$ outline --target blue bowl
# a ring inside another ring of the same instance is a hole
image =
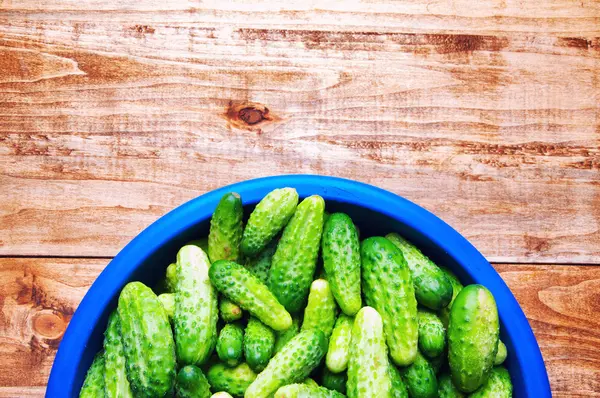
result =
[[[513,380],[515,397],[551,397],[549,382],[540,350],[526,318],[516,300],[501,278],[483,256],[460,234],[431,213],[407,200],[384,190],[354,181],[331,177],[304,175],[288,175],[250,180],[212,191],[181,206],[159,219],[128,244],[110,263],[93,284],[77,309],[64,335],[53,365],[45,397],[77,397],[93,357],[102,347],[103,335],[109,314],[115,309],[120,290],[129,282],[139,280],[153,287],[164,274],[166,265],[173,261],[178,249],[188,241],[207,235],[211,215],[223,194],[234,191],[241,194],[246,208],[251,208],[272,189],[283,187],[295,187],[302,198],[317,193],[326,200],[328,211],[346,211],[360,228],[362,236],[386,234],[395,231],[408,238],[437,263],[446,266],[455,272],[464,284],[477,283],[484,285],[492,292],[498,305],[501,323],[501,337],[508,349],[507,367]]]

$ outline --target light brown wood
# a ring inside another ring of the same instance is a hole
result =
[[[0,7],[0,255],[113,256],[129,240],[166,211],[198,195],[226,184],[259,176],[286,173],[332,174],[372,183],[402,195],[426,207],[457,228],[491,260],[506,262],[600,263],[600,4],[596,1],[469,1],[437,2],[379,1],[358,2],[192,1],[3,1]]]

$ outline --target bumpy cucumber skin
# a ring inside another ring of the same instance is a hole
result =
[[[364,398],[391,397],[391,381],[389,371],[388,351],[385,341],[382,317],[373,307],[363,307],[357,314],[353,325],[348,368],[347,394],[349,398]]]
[[[298,203],[298,194],[294,188],[283,188],[281,189],[276,189],[265,196],[257,205],[250,216],[243,234],[241,245],[241,250],[243,254],[249,257],[257,256],[288,222],[294,213]]]
[[[232,367],[238,365],[241,361],[243,357],[244,343],[244,330],[238,324],[227,324],[221,330],[217,341],[216,350],[221,361]]]
[[[244,267],[234,262],[225,260],[221,260],[212,264],[209,272],[210,280],[217,290],[268,326],[278,331],[285,330],[291,326],[292,322],[291,316],[277,300],[273,294],[260,280]]]
[[[382,317],[388,347],[390,348],[390,355],[397,366],[404,366],[411,364],[417,356],[418,334],[417,303],[410,271],[407,266],[401,251],[390,241],[382,237],[372,237],[364,240],[361,245],[362,274],[363,290],[367,304],[375,308]]]
[[[210,386],[206,378],[201,369],[193,365],[188,365],[179,370],[176,381],[176,394],[178,398],[209,398],[211,395]]]
[[[232,395],[224,391],[220,391],[212,395],[211,398],[233,398]]]
[[[336,321],[329,343],[329,347],[326,357],[326,367],[332,372],[337,373],[345,371],[348,365],[349,350],[352,333],[354,318],[341,313]]]
[[[311,386],[304,384],[290,384],[279,388],[274,395],[274,398],[344,398],[345,396],[339,392],[322,387],[316,386],[318,387]]]
[[[217,331],[218,311],[217,294],[210,282],[208,275],[210,264],[208,257],[204,251],[195,245],[188,245],[181,248],[177,255],[177,286],[175,297],[174,327],[178,362],[182,364],[200,365],[206,361],[214,350],[217,339]]]
[[[437,265],[421,252],[418,248],[396,233],[391,233],[386,236],[389,240],[397,246],[401,251],[411,272],[413,282],[415,289],[415,295],[419,304],[434,310],[439,310],[447,306],[452,298],[452,283],[447,279],[445,274]]]
[[[213,391],[224,391],[234,396],[242,397],[250,384],[256,379],[257,375],[249,366],[247,363],[243,363],[233,368],[228,367],[220,362],[210,367],[207,373],[207,377]]]
[[[170,322],[173,322],[173,320],[175,309],[175,294],[173,293],[163,293],[158,296],[158,298],[161,303],[162,304],[165,311],[166,312]]]
[[[317,367],[325,355],[327,348],[327,342],[323,333],[319,330],[315,329],[307,330],[301,332],[291,340],[271,360],[265,369],[258,375],[256,379],[248,388],[245,394],[245,398],[267,398],[281,387],[285,385],[299,382],[305,379],[309,375],[311,371]]]
[[[269,273],[271,266],[272,262],[272,258],[275,252],[277,245],[277,241],[275,238],[258,256],[246,259],[245,266],[248,270],[252,273],[264,284],[268,284]]]
[[[323,279],[318,279],[312,282],[308,299],[308,303],[305,309],[302,330],[316,328],[322,331],[328,340],[331,335],[336,321],[337,310],[337,306],[328,282]]]
[[[361,293],[361,275],[360,244],[355,226],[349,216],[343,213],[334,213],[328,219],[324,226],[322,240],[322,255],[324,268],[334,296],[342,311],[349,316],[354,316],[362,306]]]
[[[278,300],[289,312],[294,313],[300,311],[305,305],[316,266],[323,226],[323,215],[325,204],[324,199],[316,194],[303,200],[298,206],[292,218],[284,230],[272,260],[268,286]]]
[[[499,322],[496,304],[492,295],[483,285],[469,285],[462,289],[455,300],[450,313],[450,319],[448,331],[449,363],[453,382],[461,391],[469,393],[474,391],[478,388],[487,380],[497,353],[499,333]]]
[[[348,377],[347,376],[347,372],[335,373],[331,372],[326,366],[323,370],[322,379],[322,383],[323,387],[340,392],[342,394],[346,394],[347,389],[346,386]]]
[[[130,383],[131,389],[135,397],[163,397],[172,391],[175,378],[176,357],[175,352],[175,345],[171,328],[166,312],[157,297],[152,290],[140,282],[131,282],[125,286],[121,292],[118,302],[118,310],[120,329],[126,361],[127,378]]]
[[[452,382],[450,375],[444,372],[438,379],[438,394],[439,398],[464,398],[465,394],[456,388]]]
[[[408,391],[406,386],[399,371],[393,363],[389,363],[389,370],[391,382],[392,390],[392,398],[408,398]]]
[[[447,268],[440,266],[440,268],[445,274],[448,280],[451,282],[453,290],[452,298],[449,304],[445,307],[439,310],[438,314],[443,324],[446,329],[448,328],[449,318],[450,311],[456,297],[462,289],[463,285],[455,274]]]
[[[104,334],[104,357],[105,363],[104,378],[106,398],[129,398],[133,396],[126,373],[125,357],[122,339],[120,333],[120,323],[118,314],[115,310],[109,317],[107,328]]]
[[[496,355],[494,361],[494,365],[501,365],[506,360],[507,354],[507,349],[504,343],[500,340],[498,342],[498,347]]]
[[[99,398],[105,396],[105,380],[104,382],[105,360],[102,352],[96,355],[90,367],[87,372],[84,382],[79,395],[80,398]]]
[[[401,370],[410,398],[433,398],[437,397],[438,389],[436,374],[432,366],[422,354],[418,351],[415,361],[407,367]]]
[[[228,323],[236,321],[242,318],[243,314],[242,310],[238,305],[227,298],[223,296],[219,300],[219,312],[222,320]]]
[[[240,247],[243,231],[242,218],[243,220],[243,212],[242,201],[240,195],[236,193],[227,193],[222,197],[215,210],[212,216],[208,240],[208,255],[211,262],[222,260],[239,261],[240,253]]]
[[[176,274],[176,263],[172,263],[167,267],[166,271],[165,282],[166,289],[166,293],[174,293],[176,289],[176,283],[177,279]]]
[[[512,398],[513,388],[509,373],[504,367],[499,366],[493,368],[486,382],[476,391],[469,396],[475,398]]]
[[[272,357],[274,352],[275,340],[275,335],[272,329],[265,325],[256,318],[251,317],[246,328],[244,347],[244,355],[248,364],[254,371],[259,372],[265,368]]]
[[[419,332],[419,348],[424,355],[429,358],[435,358],[442,354],[444,350],[446,342],[446,331],[439,317],[434,312],[420,308],[418,310]]]
[[[276,341],[274,349],[274,353],[279,352],[283,347],[286,344],[294,337],[299,333],[300,329],[300,322],[298,317],[293,317],[292,326],[284,331],[276,332]]]

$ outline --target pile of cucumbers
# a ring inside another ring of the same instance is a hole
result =
[[[284,398],[307,397],[323,398],[480,397],[512,397],[512,386],[509,374],[502,365],[507,355],[506,347],[499,339],[499,319],[494,297],[483,285],[464,285],[447,269],[436,265],[415,246],[396,233],[359,240],[359,232],[350,217],[343,213],[326,214],[324,198],[314,195],[301,200],[293,187],[273,190],[257,204],[244,226],[242,199],[237,193],[224,194],[213,214],[208,239],[191,242],[179,250],[175,262],[167,267],[165,279],[154,290],[139,282],[130,282],[121,291],[117,308],[110,316],[104,337],[104,349],[93,359],[79,397],[211,397]]]

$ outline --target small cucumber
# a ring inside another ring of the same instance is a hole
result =
[[[242,318],[243,314],[242,309],[238,305],[227,298],[228,297],[221,296],[219,300],[219,312],[222,320],[228,323],[236,321]]]
[[[290,384],[279,388],[274,395],[274,398],[344,398],[344,395],[336,391],[328,389],[324,387],[315,387],[304,384]]]
[[[393,363],[389,363],[389,370],[392,388],[392,398],[408,398],[408,391],[406,386],[399,371]]]
[[[286,344],[294,337],[299,333],[300,329],[300,322],[298,317],[292,317],[292,326],[284,331],[276,332],[276,341],[274,349],[274,353],[279,352],[283,347]]]
[[[312,282],[308,299],[308,303],[305,309],[302,330],[316,328],[322,331],[328,340],[331,335],[336,320],[337,306],[328,283],[325,279],[318,279]]]
[[[165,282],[166,289],[165,293],[174,293],[176,289],[176,283],[177,279],[176,274],[176,263],[172,263],[167,267],[166,271]]]
[[[245,398],[266,398],[275,392],[282,386],[299,382],[305,379],[319,364],[325,355],[327,348],[327,342],[323,333],[319,330],[315,329],[307,330],[301,332],[286,344],[271,360],[265,369],[258,375],[256,379],[248,388],[245,394]]]
[[[95,357],[90,367],[87,372],[84,382],[79,395],[80,398],[101,398],[105,397],[105,383],[104,379],[105,363],[104,357],[102,352],[95,355]]]
[[[450,313],[450,319],[448,331],[449,362],[453,384],[462,391],[469,393],[474,391],[484,384],[488,377],[497,353],[499,334],[499,322],[496,304],[492,295],[483,285],[469,285],[462,289],[456,298]]]
[[[210,266],[210,262],[205,252],[197,246],[188,245],[181,248],[177,255],[177,287],[175,295],[174,330],[178,361],[182,364],[200,365],[207,360],[215,348],[217,337],[217,322],[218,318],[217,295],[209,280],[208,273]]]
[[[285,330],[291,326],[292,322],[291,316],[277,300],[273,294],[260,280],[244,267],[234,262],[225,260],[221,260],[212,264],[209,272],[210,280],[218,291],[234,302],[240,305],[242,309],[246,310],[266,325],[278,331]]]
[[[487,381],[476,391],[470,395],[470,397],[477,398],[511,398],[513,393],[513,388],[510,376],[508,372],[504,367],[499,366],[493,368]]]
[[[257,256],[288,222],[294,213],[298,203],[298,194],[294,188],[283,188],[281,189],[276,189],[266,195],[257,205],[250,216],[243,234],[241,245],[241,250],[243,254],[249,257]]]
[[[419,332],[419,348],[424,355],[429,358],[435,358],[442,354],[444,350],[446,342],[446,331],[439,317],[432,311],[420,308],[418,310]]]
[[[120,333],[120,323],[118,314],[115,310],[109,317],[108,325],[104,335],[104,355],[105,363],[104,378],[106,398],[129,398],[133,396],[127,376],[126,372],[125,357],[122,339]]]
[[[245,333],[244,352],[245,357],[248,364],[254,371],[259,372],[265,368],[272,357],[274,352],[275,340],[275,335],[272,329],[265,325],[256,318],[251,317],[248,322]]]
[[[323,198],[317,195],[313,195],[303,200],[298,206],[292,218],[284,230],[272,260],[268,286],[278,300],[289,312],[294,313],[300,311],[305,305],[316,266],[323,226],[323,215],[325,204]]]
[[[220,362],[210,367],[207,373],[207,377],[213,391],[224,391],[236,397],[242,397],[248,387],[256,378],[256,373],[251,369],[247,363],[243,363],[233,368],[228,367]]]
[[[348,363],[349,351],[352,334],[352,330],[354,319],[341,312],[336,322],[329,343],[329,348],[326,357],[326,367],[331,371],[335,373],[343,372],[347,369]]]
[[[392,233],[385,236],[401,250],[407,264],[410,269],[415,290],[416,300],[422,305],[434,310],[439,310],[447,306],[452,298],[452,283],[447,279],[445,274],[437,265],[421,252],[418,248],[396,233]]]
[[[347,372],[335,373],[331,372],[327,367],[324,367],[322,377],[322,383],[323,387],[333,390],[337,391],[343,394],[346,394],[346,386],[348,377],[347,376]]]
[[[507,354],[507,349],[504,343],[500,340],[498,342],[498,346],[497,353],[494,360],[494,365],[501,365],[506,360]]]
[[[171,323],[173,322],[174,313],[175,309],[175,294],[173,293],[163,293],[158,296],[158,298],[162,305]]]
[[[221,361],[232,367],[238,365],[241,361],[243,357],[244,343],[244,330],[238,324],[227,324],[220,331],[216,347],[217,354]]]
[[[208,238],[208,256],[211,262],[222,260],[239,261],[240,253],[240,245],[242,237],[243,229],[242,223],[243,213],[242,201],[240,195],[236,193],[227,193],[220,200],[212,216],[210,226],[210,230]]]
[[[361,296],[360,269],[361,265],[360,254],[360,244],[355,226],[349,216],[343,213],[334,213],[328,219],[324,226],[322,240],[322,252],[324,268],[334,296],[342,311],[349,316],[355,315],[362,306]]]
[[[277,239],[273,239],[269,245],[257,256],[246,259],[245,267],[261,281],[262,283],[266,284],[268,283],[269,273],[271,266],[272,262],[272,258],[275,252],[277,245]]]
[[[450,375],[445,373],[439,377],[438,382],[438,394],[439,398],[464,398],[466,395],[456,388],[452,382]]]
[[[391,242],[387,239],[382,237],[372,237],[364,240],[361,245],[363,291],[367,304],[375,308],[382,317],[387,341],[391,356],[396,365],[403,366],[411,364],[415,359],[417,352],[418,336],[417,303],[410,271],[407,266],[401,251]]]
[[[209,398],[211,395],[210,386],[206,378],[201,369],[193,365],[187,365],[179,370],[176,381],[176,394],[178,398]]]
[[[353,325],[348,368],[347,394],[349,398],[372,398],[391,397],[391,382],[389,371],[388,351],[385,341],[382,317],[373,307],[363,307],[357,314]]]
[[[449,314],[455,299],[458,294],[462,290],[463,286],[457,276],[453,273],[446,267],[439,267],[445,274],[448,280],[451,282],[453,290],[452,298],[450,302],[446,307],[439,310],[438,314],[445,328],[447,329],[449,321]]]
[[[437,397],[438,389],[436,374],[432,366],[422,354],[418,351],[415,361],[407,367],[401,370],[402,375],[407,387],[408,393],[411,398],[433,398]]]

